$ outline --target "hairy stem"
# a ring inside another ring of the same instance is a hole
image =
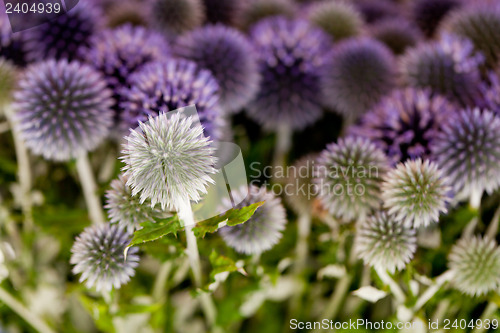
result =
[[[436,278],[435,282],[432,286],[428,287],[426,291],[418,298],[415,304],[412,309],[413,313],[418,311],[437,293],[446,282],[450,281],[453,277],[453,272],[447,271],[442,274]]]
[[[276,136],[277,136],[276,141],[276,145],[273,160],[273,165],[276,169],[276,167],[285,167],[286,157],[290,150],[292,143],[292,131],[291,127],[287,124],[280,124],[277,129]]]
[[[376,269],[377,274],[382,281],[385,285],[389,286],[390,289],[396,300],[399,304],[404,304],[406,300],[406,297],[403,291],[396,281],[395,282],[386,271],[382,269]]]
[[[469,205],[470,203],[471,208],[476,209],[476,210],[479,209],[481,202],[482,195],[482,191],[476,188],[472,188],[470,198]]]
[[[498,309],[498,306],[493,302],[489,302],[487,306],[480,317],[481,321],[483,321],[487,319],[491,319],[491,318]],[[481,327],[477,327],[473,332],[474,333],[481,333],[485,331],[486,329],[486,325],[482,325]]]
[[[485,235],[485,238],[490,239],[494,239],[498,231],[500,216],[500,204],[499,206],[496,210],[492,219],[489,225]]]
[[[82,153],[77,159],[76,165],[81,184],[89,213],[90,218],[93,224],[103,224],[105,220],[101,201],[97,194],[97,186],[88,157],[87,153]]]
[[[345,274],[338,282],[335,287],[335,290],[322,315],[321,318],[326,319],[334,320],[339,312],[342,304],[348,292],[353,278],[352,274]]]
[[[302,213],[298,218],[298,238],[296,248],[296,261],[295,270],[297,274],[303,271],[307,263],[308,251],[308,242],[309,236],[311,229],[311,218],[310,214],[306,213]]]

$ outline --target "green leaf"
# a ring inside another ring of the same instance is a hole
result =
[[[245,276],[246,274],[245,270],[237,267],[235,262],[230,258],[223,255],[219,255],[214,249],[209,258],[211,264],[213,268],[210,274],[211,281],[214,282],[215,280],[215,275],[224,272],[231,272],[238,271]]]
[[[222,215],[219,215],[214,217],[197,223],[193,230],[196,237],[204,237],[208,233],[212,233],[216,231],[221,227],[225,225],[230,226],[234,226],[245,222],[251,218],[257,209],[266,202],[262,201],[242,208],[237,208],[231,209]]]

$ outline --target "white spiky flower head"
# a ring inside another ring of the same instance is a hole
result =
[[[478,237],[467,237],[459,240],[452,248],[449,257],[449,267],[453,275],[452,281],[455,287],[464,293],[473,296],[477,296],[485,294],[500,287],[500,249],[494,240]]]
[[[216,160],[214,156],[215,147],[211,146],[212,141],[203,135],[203,127],[190,116],[183,116],[181,112],[174,112],[173,114],[163,113],[156,117],[149,117],[148,123],[140,123],[139,128],[132,130],[124,147],[122,159],[125,163],[124,174],[128,178],[127,185],[131,187],[133,196],[140,194],[140,203],[150,200],[152,208],[159,203],[163,211],[167,209],[178,211],[187,200],[199,201],[202,193],[206,193],[207,183],[214,183],[210,175],[216,172],[215,166]]]
[[[447,213],[446,205],[450,200],[448,194],[451,189],[448,185],[448,180],[436,164],[428,160],[422,161],[420,158],[413,161],[409,160],[404,163],[400,163],[386,175],[382,188],[382,198],[389,213],[394,215],[396,220],[403,222],[406,226],[418,228],[427,226],[433,223],[438,222],[440,213]]]
[[[386,270],[393,273],[397,270],[403,270],[411,260],[416,250],[416,230],[406,227],[403,223],[396,221],[392,215],[389,215],[385,212],[378,212],[364,220],[358,227],[355,240],[354,248],[358,257],[371,266],[377,269]]]

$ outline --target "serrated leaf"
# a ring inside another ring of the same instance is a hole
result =
[[[234,208],[229,210],[225,213],[221,215],[199,222],[193,229],[195,236],[203,238],[208,233],[212,233],[216,231],[223,226],[227,225],[230,226],[234,226],[245,222],[252,217],[256,210],[266,202],[262,201],[242,208]]]
[[[246,271],[241,267],[236,264],[235,261],[230,258],[223,255],[218,254],[214,249],[210,255],[209,259],[212,266],[212,270],[210,273],[210,283],[203,289],[206,291],[214,291],[221,282],[225,281],[230,273],[237,271],[243,275],[247,275]]]

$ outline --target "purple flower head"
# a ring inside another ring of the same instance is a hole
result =
[[[419,90],[408,88],[403,90],[397,90],[385,98],[364,116],[358,124],[348,129],[350,135],[363,137],[369,139],[386,152],[393,164],[406,161],[407,159],[426,158],[431,154],[430,146],[436,137],[446,119],[455,114],[455,107],[441,96],[432,96],[428,90]]]
[[[202,27],[201,28],[178,38],[175,50],[175,54],[181,57],[195,62],[201,68],[209,69],[213,75],[217,80],[220,90],[220,103],[224,110],[237,112],[246,105],[257,93],[259,86],[259,78],[256,55],[250,43],[243,34],[234,29],[219,25]]]
[[[19,89],[15,94],[18,128],[28,147],[37,155],[41,155],[46,159],[62,161],[77,157],[81,153],[93,150],[105,139],[112,124],[113,113],[111,109],[112,102],[111,93],[106,87],[106,83],[100,74],[89,66],[78,62],[48,60],[29,66],[19,83]]]
[[[257,51],[261,78],[260,90],[255,98],[249,105],[247,109],[249,116],[267,128],[272,128],[280,124],[285,123],[294,128],[301,129],[317,120],[321,115],[322,96],[320,86],[320,78],[322,67],[326,59],[325,54],[330,46],[329,37],[319,29],[302,20],[292,20],[281,17],[273,17],[262,21],[253,28],[251,34],[254,46]]]
[[[246,0],[203,0],[206,14],[207,23],[208,22],[212,24],[221,23],[225,25],[234,26],[238,25],[241,21],[242,15],[246,4]]]
[[[429,37],[433,36],[443,18],[453,10],[455,10],[461,6],[462,0],[416,0],[412,7],[412,18],[426,36]]]
[[[169,37],[174,37],[184,32],[189,31],[199,26],[201,26],[205,18],[205,14],[202,0],[154,0],[151,6],[151,11],[152,25]]]
[[[129,79],[132,74],[140,70],[147,64],[169,56],[169,50],[165,39],[158,33],[146,29],[142,27],[134,27],[130,25],[125,25],[112,30],[106,30],[92,38],[90,48],[86,49],[82,52],[82,56],[88,64],[103,74],[106,80],[108,87],[113,91],[115,102],[113,106],[115,113],[115,123],[117,123],[122,127],[127,126],[126,119],[123,119],[123,112],[119,105],[124,99],[121,93],[125,87],[129,87]],[[121,136],[123,131],[118,130],[116,135]]]
[[[494,71],[487,72],[487,80],[481,83],[479,87],[480,91],[480,95],[475,103],[482,108],[488,109],[493,112],[497,115],[500,115],[500,78],[498,73]]]
[[[190,105],[195,104],[206,135],[210,136],[212,140],[217,140],[222,137],[225,124],[222,111],[219,105],[219,90],[217,82],[208,70],[201,69],[193,62],[185,60],[170,60],[163,62],[157,62],[146,65],[143,69],[130,77],[130,88],[123,89],[122,95],[125,99],[121,104],[126,127],[125,132],[129,128],[136,128],[139,121],[146,122],[149,116],[155,116],[162,112],[167,112]]]
[[[372,39],[364,38],[350,39],[342,42],[335,48],[322,73],[322,88],[326,104],[347,117],[356,119],[377,103],[381,98],[393,89],[395,75],[394,64],[395,60],[390,50],[380,42]]]
[[[27,58],[25,50],[25,40],[24,33],[20,32],[14,33],[12,32],[10,24],[6,15],[0,14],[0,58],[12,61],[16,65],[21,66],[25,66],[27,63]]]
[[[28,59],[32,61],[40,61],[48,58],[73,60],[77,58],[81,49],[89,46],[91,38],[103,25],[101,13],[90,1],[81,0],[76,7],[72,9],[68,12],[54,19],[39,25],[26,31],[26,50],[28,54]]]
[[[72,254],[70,262],[73,266],[73,274],[81,274],[80,282],[86,281],[86,287],[89,288],[95,287],[97,291],[103,291],[110,292],[112,288],[119,289],[121,285],[126,284],[135,273],[135,269],[138,265],[139,257],[137,254],[139,248],[135,247],[129,248],[126,260],[123,252],[131,240],[131,235],[122,228],[116,225],[103,224],[86,228],[77,238],[71,250]]]
[[[460,198],[480,194],[484,191],[491,193],[500,186],[500,118],[490,111],[476,109],[467,109],[459,112],[443,126],[442,130],[438,134],[431,147],[433,156],[442,170],[450,179],[455,191]]]
[[[415,45],[419,42],[422,36],[418,28],[414,26],[406,20],[401,18],[395,18],[393,19],[388,19],[375,23],[370,29],[372,37],[384,43],[394,54],[398,55],[403,54],[406,49]]]
[[[434,92],[444,95],[464,105],[470,105],[474,103],[477,98],[478,91],[477,87],[480,81],[480,74],[479,67],[484,61],[482,54],[474,52],[473,44],[468,40],[452,35],[444,35],[439,41],[431,43],[423,44],[415,48],[408,51],[401,60],[401,69],[403,81],[410,86],[420,88],[430,88]]]

